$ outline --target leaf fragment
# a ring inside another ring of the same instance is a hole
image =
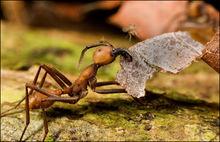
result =
[[[173,73],[177,73],[189,66],[194,60],[201,57],[204,46],[200,43],[192,39],[188,33],[184,32],[175,32],[163,34],[147,40],[140,42],[129,48],[129,50],[133,57],[133,62],[128,62],[122,58],[120,62],[121,70],[117,73],[116,80],[123,88],[125,88],[128,93],[134,97],[143,97],[145,94],[145,85],[146,81],[152,77],[155,72],[163,70],[164,71]]]

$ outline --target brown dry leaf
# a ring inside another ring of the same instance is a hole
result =
[[[129,48],[130,53],[132,54],[133,60],[132,62],[128,62],[122,58],[121,63],[121,70],[117,74],[116,81],[124,88],[125,88],[128,93],[129,94],[137,98],[145,96],[145,85],[146,81],[152,77],[154,72],[162,70],[173,73],[177,73],[179,72],[191,64],[194,60],[202,55],[202,51],[204,47],[201,43],[195,41],[185,32],[176,32],[172,33],[168,33],[140,42]]]
[[[122,5],[118,12],[114,15],[110,17],[109,22],[119,26],[120,27],[125,28],[123,27],[128,27],[131,25],[135,25],[138,38],[143,39],[144,39],[158,35],[167,32],[171,32],[176,31],[181,21],[185,19],[186,17],[187,1],[159,1],[161,2],[155,1],[125,1]]]

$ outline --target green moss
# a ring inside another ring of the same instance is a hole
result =
[[[1,95],[2,93],[1,98],[1,103],[6,101],[9,102],[14,102],[23,97],[24,95],[24,91],[13,89],[4,87],[4,88],[1,89]]]
[[[46,142],[55,142],[54,138],[51,136],[47,136],[45,139]]]
[[[192,74],[190,73],[195,74],[201,72],[211,73],[215,73],[215,71],[204,62],[202,60],[198,60],[200,61],[194,62],[193,61],[192,65],[189,65],[191,66],[187,68],[182,71],[181,74]]]
[[[174,90],[168,90],[167,92],[166,90],[166,95],[167,97],[177,101],[187,102],[190,103],[194,103],[192,102],[197,103],[202,102],[202,101],[195,98],[195,95],[186,94],[188,95],[184,94],[181,94]]]
[[[3,68],[15,69],[19,69],[30,66],[34,64],[50,64],[63,71],[66,72],[77,75],[81,71],[75,66],[77,66],[79,58],[81,52],[85,45],[78,44],[73,42],[69,40],[64,39],[61,37],[52,36],[36,30],[13,31],[13,34],[11,33],[12,31],[8,29],[4,29],[2,33],[5,40],[3,40],[2,45],[1,62]],[[113,63],[107,67],[103,67],[98,74],[104,78],[113,79],[119,67],[118,64]],[[88,65],[92,63],[92,50],[87,53],[84,58],[81,67],[81,69]],[[13,37],[13,44],[9,44],[11,37]],[[64,51],[63,55],[58,52]],[[16,47],[13,46],[16,45]],[[111,70],[108,69],[111,68]]]

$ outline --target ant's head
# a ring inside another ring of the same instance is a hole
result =
[[[101,65],[105,65],[110,63],[114,61],[115,59],[115,58],[112,53],[113,49],[113,47],[111,46],[104,46],[97,48],[94,53],[93,56],[93,60],[95,64]]]
[[[96,44],[94,44],[90,46],[88,46],[82,51],[81,56],[79,61],[79,65],[85,53],[88,49],[93,48],[98,46],[102,46],[95,50],[94,54],[93,55],[93,60],[95,64],[100,65],[105,65],[109,64],[114,61],[117,56],[120,55],[124,57],[124,58],[130,62],[132,61],[132,57],[125,49],[119,48],[114,48],[113,45],[112,45],[106,41],[101,41]]]

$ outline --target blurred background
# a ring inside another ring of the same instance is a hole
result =
[[[81,69],[92,63],[92,50],[88,52],[83,61],[80,69],[76,68],[77,63],[82,49],[87,45],[103,39],[111,42],[114,46],[119,47],[127,48],[142,40],[168,32],[172,32],[181,30],[190,32],[193,38],[204,44],[210,40],[219,24],[219,2],[211,0],[199,1],[166,1],[162,2],[152,1],[106,1],[84,0],[69,2],[71,1],[58,1],[1,1],[0,11],[1,19],[1,66],[3,70],[6,69],[18,71],[27,71],[35,65],[44,64],[50,64],[67,74],[70,74],[73,79],[78,75]],[[99,71],[98,76],[101,80],[113,80],[120,67],[117,59],[114,63],[103,68]],[[201,72],[205,72],[204,76],[211,73],[213,77],[214,82],[217,83],[216,74],[211,68],[201,61],[200,61],[182,73],[191,74]],[[163,83],[165,86],[158,88],[170,88],[175,81],[171,80],[170,84]],[[159,79],[153,79],[155,88],[162,77]],[[215,86],[211,90],[216,94],[219,88]],[[204,89],[200,95],[207,94],[210,90]],[[188,81],[192,82],[194,79],[189,78],[184,89],[188,87]],[[172,78],[172,75],[167,75],[167,78]],[[197,87],[202,87],[198,85],[194,82]],[[153,83],[149,83],[151,87]]]

